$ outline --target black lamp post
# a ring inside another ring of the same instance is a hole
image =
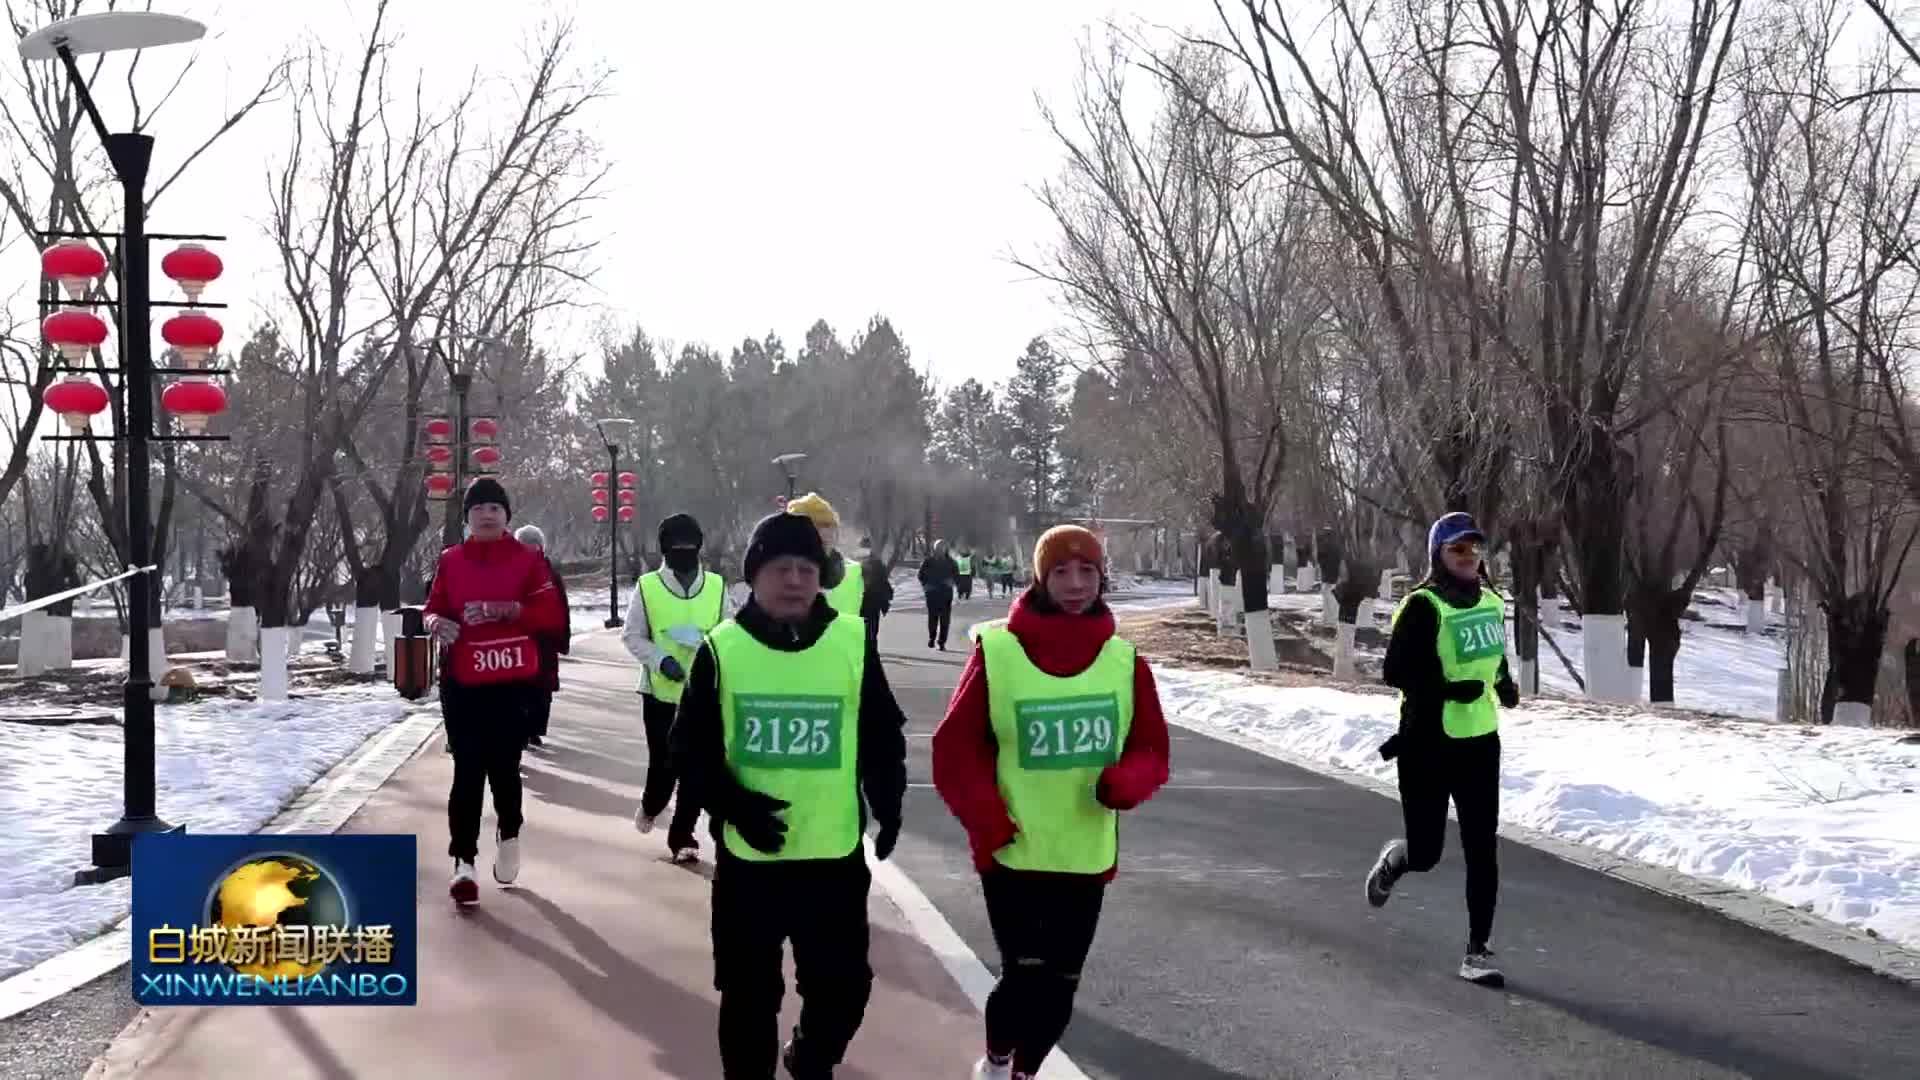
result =
[[[607,511],[610,552],[609,616],[604,625],[608,628],[618,628],[624,624],[618,605],[618,537],[619,515],[617,496],[609,501]],[[627,418],[605,418],[597,421],[595,426],[609,457],[608,479],[612,490],[627,490],[618,485],[620,446],[613,440],[621,433],[629,429],[635,421]]]
[[[787,498],[789,502],[797,496],[797,468],[799,464],[807,459],[806,453],[784,453],[773,459],[773,463],[783,470],[787,484]]]
[[[48,238],[77,236],[119,240],[119,346],[126,426],[118,436],[127,442],[126,475],[128,562],[151,573],[150,440],[216,439],[220,436],[154,435],[151,334],[149,241],[156,239],[195,240],[222,238],[147,233],[145,219],[145,186],[155,140],[145,133],[109,133],[75,60],[76,55],[142,49],[195,41],[205,36],[205,26],[193,20],[154,12],[106,11],[62,20],[22,37],[17,50],[24,61],[58,60],[104,147],[123,193],[123,226],[119,234],[49,233]],[[91,836],[92,867],[75,873],[76,884],[102,883],[131,873],[132,836],[142,833],[182,831],[156,816],[153,678],[149,662],[149,630],[154,622],[152,583],[143,573],[128,588],[129,665],[123,693],[124,804],[122,817],[102,833]],[[48,438],[95,438],[90,434]],[[205,375],[213,372],[194,370],[182,373]]]

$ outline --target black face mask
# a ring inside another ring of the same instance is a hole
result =
[[[664,552],[664,561],[669,568],[680,574],[689,574],[698,568],[700,559],[700,548],[670,548]]]

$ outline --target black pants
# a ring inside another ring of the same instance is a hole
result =
[[[1068,1027],[1082,970],[1097,930],[1106,884],[1098,875],[1037,874],[997,869],[981,876],[991,930],[1001,955],[1000,975],[984,1010],[988,1051],[996,1055],[1011,1055],[1016,1072],[1036,1073]]]
[[[953,593],[949,590],[928,591],[926,598],[929,644],[938,646],[944,649],[948,639],[953,601]]]
[[[1497,830],[1501,745],[1497,732],[1468,739],[1444,739],[1434,746],[1400,754],[1397,760],[1408,851],[1408,871],[1425,873],[1437,865],[1444,848],[1448,803],[1450,798],[1458,816],[1460,840],[1466,863],[1466,897],[1470,923],[1469,946],[1484,946],[1490,937],[1498,893]]]
[[[656,817],[663,812],[674,793],[677,780],[671,760],[670,735],[676,712],[677,704],[664,702],[651,694],[642,694],[643,720],[648,746],[649,763],[642,795],[641,810],[647,815]],[[701,809],[682,786],[668,830],[667,843],[671,849],[699,848],[696,830]]]
[[[973,580],[973,576],[963,574],[956,577],[956,589],[958,598],[962,600],[969,600],[971,597]]]
[[[529,693],[528,697],[527,726],[526,734],[530,737],[543,739],[547,736],[554,693],[543,688]]]
[[[725,1080],[773,1080],[779,1051],[779,1016],[785,991],[783,947],[790,940],[801,1007],[795,1034],[798,1079],[825,1075],[839,1063],[863,1020],[872,985],[869,951],[868,894],[872,879],[862,850],[845,859],[750,863],[723,852],[717,858],[712,893],[712,934],[715,962],[715,988],[721,993],[718,1033]]]
[[[441,683],[441,704],[449,748],[454,759],[454,775],[448,799],[449,856],[469,863],[476,860],[486,789],[491,787],[500,837],[517,838],[523,824],[520,761],[527,734],[528,697],[543,692],[527,686],[462,687],[449,680]]]

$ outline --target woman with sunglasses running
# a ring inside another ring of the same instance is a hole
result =
[[[1470,515],[1455,511],[1436,520],[1429,533],[1430,571],[1395,610],[1383,671],[1383,681],[1401,691],[1399,730],[1379,750],[1384,759],[1396,760],[1406,836],[1387,842],[1366,881],[1367,900],[1376,908],[1385,905],[1401,875],[1431,871],[1442,855],[1449,799],[1456,809],[1465,862],[1469,937],[1459,976],[1480,985],[1501,986],[1505,982],[1488,947],[1498,890],[1496,843],[1501,748],[1495,699],[1507,709],[1517,704],[1518,690],[1509,675],[1505,653],[1505,600],[1486,582],[1482,558],[1486,539]]]

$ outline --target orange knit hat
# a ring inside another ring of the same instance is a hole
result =
[[[1044,581],[1053,568],[1069,558],[1080,558],[1100,568],[1103,578],[1106,572],[1104,548],[1099,538],[1087,528],[1076,525],[1059,525],[1048,530],[1038,539],[1033,556],[1036,581]]]

